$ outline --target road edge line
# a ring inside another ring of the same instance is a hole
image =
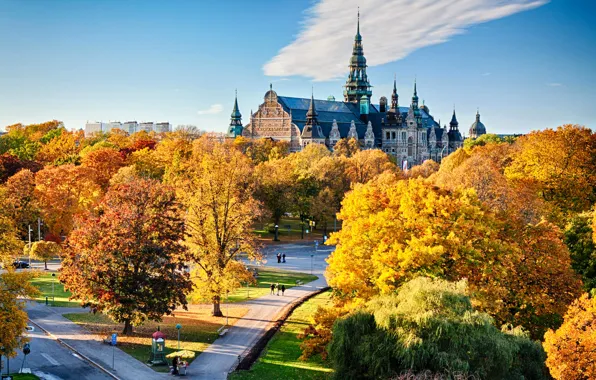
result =
[[[104,372],[114,379],[117,380],[122,380],[114,374],[96,362],[80,352],[60,338],[59,338],[52,333],[47,330],[40,325],[29,318],[29,322],[34,325],[46,334],[70,350],[75,353],[95,367]]]

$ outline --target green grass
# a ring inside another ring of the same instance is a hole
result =
[[[11,377],[15,380],[37,380],[41,379],[37,376],[32,374],[12,374]]]
[[[329,364],[318,357],[314,357],[305,362],[298,359],[301,354],[300,345],[302,341],[297,337],[311,321],[311,319],[318,307],[330,304],[331,291],[329,291],[312,298],[296,309],[269,343],[265,351],[249,371],[239,371],[231,374],[229,378],[233,380],[241,380],[294,379],[330,379],[332,371]]]
[[[321,243],[323,239],[323,227],[318,225],[314,231],[306,223],[304,227],[305,231],[303,240],[302,235],[301,222],[299,218],[282,218],[279,224],[278,237],[282,242],[293,241],[306,241],[319,240]],[[271,226],[271,230],[274,223],[259,223],[254,226],[254,233],[264,240],[273,240],[274,236],[274,233],[269,231]],[[334,231],[334,225],[332,220],[327,226],[327,236]],[[341,222],[337,221],[336,227],[338,231],[341,227]],[[309,231],[308,235],[306,232],[307,228]]]
[[[50,272],[46,272],[38,277],[31,280],[31,283],[39,289],[41,294],[35,298],[38,302],[45,303],[46,297],[49,297],[48,301],[49,305],[52,305],[52,295],[54,295],[54,302],[53,306],[60,307],[79,307],[80,303],[76,301],[69,301],[68,298],[70,297],[71,293],[64,290],[64,286],[58,280],[58,273],[53,273],[57,276],[52,277]],[[52,289],[52,283],[54,286],[54,293]]]
[[[250,298],[251,299],[257,298],[270,293],[270,285],[273,284],[285,285],[286,289],[297,286],[297,281],[299,281],[303,284],[316,280],[317,276],[312,275],[305,273],[284,271],[284,270],[273,268],[259,267],[258,272],[259,274],[256,285],[242,288],[237,290],[229,295],[229,302],[240,302],[245,301]],[[252,269],[255,267],[248,266]]]

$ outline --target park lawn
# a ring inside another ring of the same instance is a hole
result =
[[[315,280],[319,277],[310,274],[297,272],[285,271],[281,269],[265,267],[260,267],[248,266],[252,270],[257,267],[258,273],[257,285],[241,288],[231,293],[228,298],[230,303],[246,301],[248,299],[254,299],[266,295],[270,293],[270,285],[273,284],[285,285],[286,289],[293,287],[298,285],[297,282],[304,284]]]
[[[41,379],[37,376],[32,374],[11,374],[11,377],[15,380],[37,380]]]
[[[177,350],[177,331],[175,327],[179,322],[182,326],[180,333],[180,350],[195,351],[195,359],[201,353],[215,340],[219,337],[217,331],[220,327],[226,323],[226,317],[215,317],[211,315],[212,305],[189,305],[187,310],[176,310],[172,316],[164,316],[161,323],[149,321],[141,326],[135,328],[132,336],[121,335],[123,324],[114,323],[110,318],[103,314],[81,313],[64,314],[65,317],[98,336],[98,339],[105,339],[113,333],[118,333],[118,347],[141,362],[145,363],[149,360],[151,348],[151,336],[156,331],[158,326],[166,336],[166,355]],[[247,312],[249,308],[239,307],[229,307],[229,324],[232,325]],[[167,372],[170,368],[166,366],[151,367],[157,372]],[[191,363],[194,359],[184,359]],[[224,316],[228,310],[223,308]]]
[[[52,305],[52,295],[54,295],[54,302],[53,306],[60,307],[79,307],[81,302],[75,301],[68,301],[71,294],[70,292],[64,290],[64,286],[58,280],[58,272],[53,272],[56,276],[51,276],[52,272],[42,272],[42,274],[37,277],[32,279],[30,282],[40,290],[40,295],[34,299],[41,303],[45,303],[46,297],[49,297],[48,300],[49,305]],[[54,293],[52,287],[52,282],[54,285]]]
[[[229,378],[233,380],[241,380],[294,379],[331,379],[332,370],[328,362],[322,361],[319,356],[311,358],[306,361],[299,360],[301,353],[300,345],[302,341],[297,337],[312,321],[312,317],[319,306],[326,306],[331,305],[331,290],[311,298],[293,312],[281,328],[270,341],[262,355],[248,371],[238,371],[231,374]]]
[[[305,225],[304,239],[302,239],[302,235],[301,222],[299,218],[289,218],[282,218],[279,224],[278,235],[280,242],[275,242],[282,244],[289,241],[311,241],[316,240],[323,241],[323,235],[324,235],[322,226],[317,226],[315,230],[312,230],[309,226]],[[261,240],[269,244],[273,243],[274,233],[270,232],[268,227],[273,223],[256,223],[254,226],[254,233],[258,235]],[[333,221],[328,223],[327,230],[328,237],[334,230],[334,226]],[[340,230],[341,226],[341,221],[337,221],[335,229]],[[307,228],[309,231],[308,235],[306,232]]]

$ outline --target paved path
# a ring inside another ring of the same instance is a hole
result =
[[[31,350],[30,354],[25,358],[22,352],[19,349],[17,357],[10,359],[10,369],[13,374],[18,372],[22,365],[24,369],[30,369],[32,373],[43,379],[84,380],[109,380],[113,378],[90,364],[81,357],[48,336],[41,330],[35,328],[35,330],[27,333]],[[3,357],[5,366],[3,374],[7,370],[5,358]]]
[[[161,374],[154,371],[144,364],[120,350],[100,342],[99,338],[62,316],[62,313],[70,311],[64,308],[52,308],[33,302],[27,302],[27,310],[30,320],[47,331],[54,337],[60,339],[72,347],[78,352],[82,354],[109,371],[119,378],[124,379],[141,380],[163,379],[168,378],[168,374]],[[114,363],[115,370],[112,369],[112,357],[114,356]],[[105,378],[111,378],[106,373]]]
[[[250,307],[249,312],[232,327],[224,337],[218,339],[190,365],[190,376],[194,379],[226,379],[229,372],[235,369],[239,361],[239,356],[244,356],[248,351],[268,329],[285,307],[297,299],[322,288],[328,286],[323,275],[326,265],[325,259],[332,250],[328,247],[323,247],[320,251],[315,251],[313,246],[293,244],[291,245],[270,247],[266,251],[269,257],[265,265],[269,267],[276,267],[288,270],[310,273],[311,269],[313,274],[319,276],[317,280],[308,284],[290,289],[285,292],[285,296],[269,295],[245,302],[245,305]],[[278,264],[274,254],[279,251],[287,254],[285,264]]]

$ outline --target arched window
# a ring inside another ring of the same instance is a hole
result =
[[[390,132],[387,131],[386,134],[386,139],[389,140],[390,138]]]
[[[392,139],[396,139],[396,132],[392,132]]]
[[[413,154],[413,140],[411,136],[408,139],[408,156],[412,156]]]

